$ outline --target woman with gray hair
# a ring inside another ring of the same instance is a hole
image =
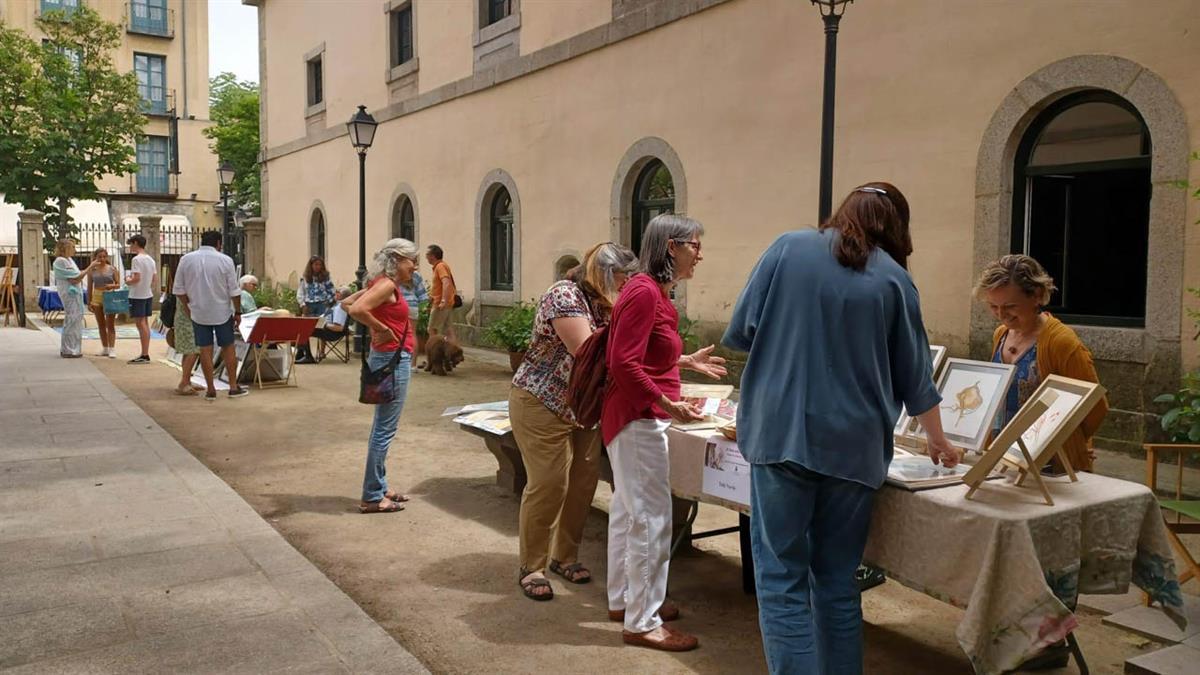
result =
[[[680,399],[680,368],[688,368],[716,379],[725,376],[724,359],[711,355],[713,345],[683,356],[678,314],[668,293],[680,281],[690,279],[702,258],[700,238],[704,231],[699,222],[680,215],[662,214],[651,220],[642,238],[641,272],[630,278],[613,308],[606,353],[608,380],[601,417],[601,429],[614,472],[614,493],[609,520],[608,561],[608,598],[610,619],[624,622],[623,642],[667,651],[686,651],[699,646],[696,637],[667,627],[663,622],[679,617],[679,609],[665,602],[672,526],[667,431],[672,420],[689,423],[703,418],[696,408]]]
[[[388,488],[386,477],[386,459],[405,400],[411,371],[411,357],[415,340],[409,307],[400,290],[401,284],[409,281],[417,265],[418,249],[410,240],[398,238],[388,241],[374,256],[369,270],[367,288],[342,302],[350,302],[349,315],[370,329],[371,343],[367,363],[374,372],[394,363],[393,383],[394,401],[376,405],[369,441],[360,508],[361,513],[388,513],[402,510],[407,497]]]
[[[258,277],[248,274],[240,277],[239,284],[241,289],[240,296],[240,301],[241,313],[246,314],[258,310],[256,302],[252,294],[256,291],[259,284]]]
[[[546,568],[573,584],[589,583],[592,574],[577,558],[581,537],[599,477],[600,438],[596,428],[581,428],[565,398],[576,351],[595,330],[607,324],[613,304],[629,276],[637,270],[637,260],[631,250],[609,241],[592,247],[565,279],[550,286],[538,303],[529,348],[512,381],[509,404],[513,432],[521,451],[528,479],[522,495],[519,524],[520,546],[519,584],[527,598],[540,601],[553,599],[553,590],[543,573]]]

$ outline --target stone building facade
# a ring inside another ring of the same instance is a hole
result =
[[[459,320],[475,326],[517,300],[535,297],[592,243],[611,239],[636,246],[644,222],[660,211],[684,212],[705,224],[704,262],[677,300],[704,337],[717,337],[756,258],[780,232],[816,224],[823,37],[818,11],[805,0],[371,0],[335,4],[316,0],[243,0],[259,9],[266,275],[287,280],[314,253],[324,254],[340,282],[353,279],[358,247],[358,163],[344,124],[361,104],[381,122],[366,161],[367,246],[401,234],[445,249],[470,308]],[[1060,278],[1056,309],[1092,347],[1115,408],[1102,434],[1106,446],[1133,448],[1153,424],[1151,400],[1198,360],[1184,287],[1200,285],[1200,260],[1194,224],[1200,208],[1177,183],[1200,180],[1200,166],[1187,159],[1200,140],[1200,13],[1192,0],[1082,2],[875,0],[849,5],[839,37],[834,199],[869,179],[898,184],[912,204],[915,251],[911,264],[932,342],[946,345],[952,355],[986,357],[994,321],[969,292],[984,263],[1014,249],[1034,253]]]

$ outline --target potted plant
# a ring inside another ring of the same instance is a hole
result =
[[[487,325],[483,332],[483,340],[491,345],[508,350],[511,369],[515,372],[523,359],[531,338],[533,325],[536,313],[536,304],[519,301]]]
[[[1173,393],[1162,394],[1154,399],[1155,403],[1169,404],[1173,406],[1163,414],[1160,419],[1162,430],[1169,435],[1173,443],[1200,443],[1200,375],[1189,373],[1184,376],[1181,388]]]

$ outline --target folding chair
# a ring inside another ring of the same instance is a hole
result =
[[[314,336],[318,338],[318,360],[322,361],[331,354],[338,358],[344,363],[348,363],[351,352],[351,326],[345,325],[340,333],[322,327],[314,331]]]
[[[1167,527],[1169,540],[1178,555],[1182,558],[1187,569],[1180,574],[1178,579],[1181,584],[1192,578],[1200,578],[1200,565],[1191,555],[1179,537],[1180,534],[1200,534],[1200,500],[1183,498],[1183,469],[1185,456],[1200,453],[1200,444],[1145,444],[1147,468],[1147,485],[1156,495],[1157,467],[1160,454],[1175,453],[1178,468],[1175,499],[1159,499],[1159,505],[1164,511],[1174,513],[1174,521],[1164,512],[1164,520]],[[1190,522],[1184,522],[1185,517]]]

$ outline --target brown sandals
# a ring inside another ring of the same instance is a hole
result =
[[[665,622],[675,621],[679,619],[681,614],[679,607],[668,599],[659,607],[658,614],[661,619]],[[625,617],[625,610],[610,610],[608,612],[608,617],[610,621],[619,622],[623,622]]]
[[[401,504],[386,497],[378,502],[366,502],[360,503],[359,508],[360,513],[364,514],[379,513],[393,513],[405,509]]]
[[[519,570],[518,583],[526,597],[536,601],[548,601],[553,599],[554,595],[552,586],[546,578],[534,578],[524,582],[524,579],[533,573],[522,568]],[[542,593],[535,593],[535,589],[546,588],[550,591]]]
[[[570,583],[577,584],[584,584],[588,583],[592,580],[591,573],[582,563],[576,562],[567,565],[563,565],[555,560],[551,560],[548,567],[550,571],[560,576]],[[587,576],[581,578],[580,574],[586,574]]]
[[[698,639],[692,635],[674,630],[664,625],[660,627],[666,635],[662,638],[653,638],[649,636],[653,631],[645,633],[634,633],[627,631],[622,632],[623,643],[635,646],[640,646],[658,650],[676,652],[689,651],[698,647]]]

